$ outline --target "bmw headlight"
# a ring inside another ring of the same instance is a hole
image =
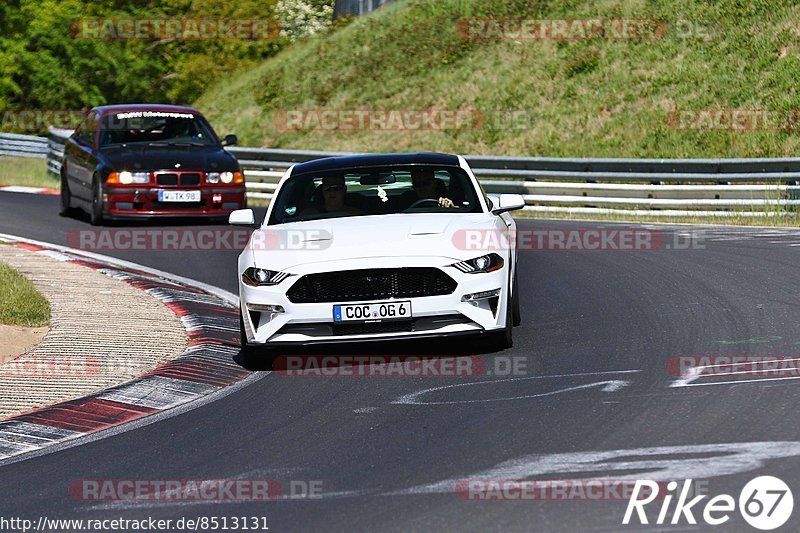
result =
[[[451,265],[465,273],[481,273],[490,272],[501,269],[504,265],[504,261],[502,257],[495,253],[491,253],[476,258],[456,263]]]
[[[121,171],[118,178],[120,184],[145,184],[150,182],[150,172],[137,172]]]
[[[225,184],[229,184],[233,182],[235,177],[233,172],[225,171],[227,172],[210,172],[206,174],[206,183],[216,184],[221,183]]]
[[[242,279],[245,284],[252,286],[262,286],[277,285],[287,277],[290,275],[288,273],[268,270],[254,267],[249,267],[242,273]]]

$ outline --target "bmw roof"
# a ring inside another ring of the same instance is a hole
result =
[[[292,171],[293,175],[332,170],[362,167],[374,167],[398,165],[431,165],[460,166],[458,157],[454,155],[428,152],[413,153],[373,154],[350,155],[324,158],[297,164]]]
[[[95,106],[94,110],[99,111],[103,115],[110,113],[137,111],[179,112],[187,112],[202,115],[199,111],[194,108],[186,106],[171,105],[165,104],[114,104],[114,105]]]

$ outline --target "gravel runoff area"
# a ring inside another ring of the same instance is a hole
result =
[[[162,302],[146,292],[94,269],[60,259],[58,253],[49,254],[36,253],[17,246],[0,246],[0,262],[6,263],[32,282],[36,289],[49,301],[51,308],[50,329],[39,344],[26,353],[0,367],[0,420],[47,405],[84,396],[124,382],[149,372],[161,364],[182,354],[188,345],[187,333],[179,317]]]

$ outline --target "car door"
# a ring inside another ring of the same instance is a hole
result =
[[[91,112],[69,140],[65,148],[64,162],[67,166],[66,174],[68,179],[71,193],[76,197],[86,200],[91,200],[91,182],[96,164],[96,159],[94,155],[95,140],[98,123],[98,112]]]
[[[70,191],[73,196],[83,197],[79,189],[78,175],[77,171],[78,167],[80,148],[76,140],[80,135],[85,135],[86,123],[88,116],[84,118],[70,137],[66,139],[62,164],[62,174],[66,180]]]

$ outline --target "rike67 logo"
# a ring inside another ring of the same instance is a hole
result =
[[[671,514],[670,524],[677,525],[683,520],[692,525],[697,524],[695,513],[699,513],[706,524],[714,526],[722,525],[729,521],[738,504],[738,511],[749,525],[760,530],[773,530],[785,524],[791,516],[793,508],[793,498],[791,490],[781,479],[771,476],[759,476],[748,482],[741,491],[737,502],[732,495],[722,494],[712,497],[700,505],[709,496],[704,494],[692,496],[692,479],[685,480],[680,490],[676,481],[669,482],[666,486],[666,494],[659,490],[659,483],[647,480],[637,480],[627,506],[622,524],[629,525],[632,519],[644,525],[649,523],[645,508],[649,504],[658,500],[661,504],[655,524],[664,526]],[[671,510],[672,503],[677,497],[675,505]]]

